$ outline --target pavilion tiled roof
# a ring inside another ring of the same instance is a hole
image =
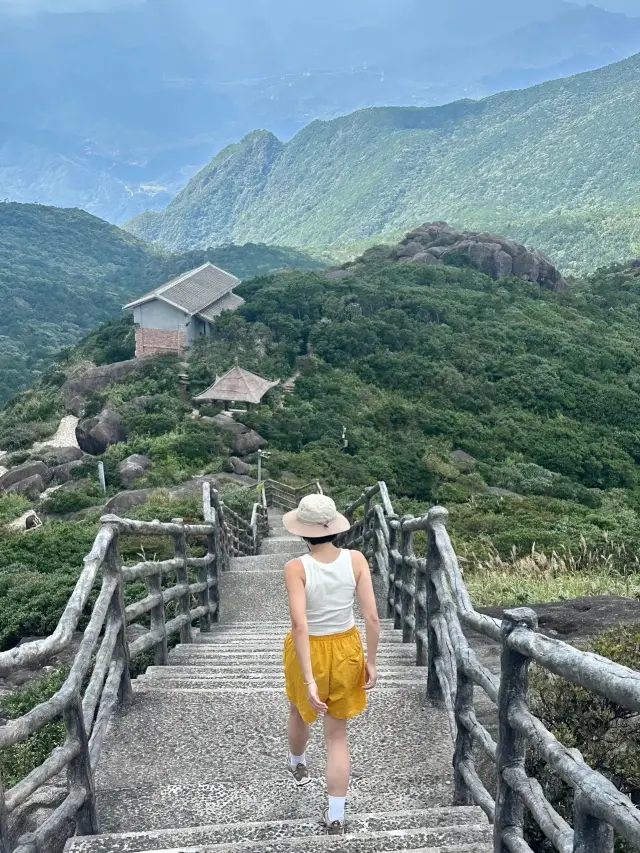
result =
[[[194,398],[196,402],[229,401],[259,404],[266,392],[279,384],[279,380],[272,382],[243,369],[237,365],[221,377],[216,379],[216,382],[201,394]]]
[[[202,266],[173,279],[161,287],[157,288],[125,306],[125,309],[131,309],[154,299],[160,299],[182,310],[189,315],[202,314],[213,309],[217,302],[230,294],[235,301],[241,299],[230,292],[240,284],[240,279],[210,263],[206,263]],[[216,310],[214,316],[220,312]]]

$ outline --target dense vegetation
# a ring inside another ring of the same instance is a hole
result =
[[[297,365],[301,373],[293,395],[284,397],[277,389],[245,419],[270,442],[270,474],[306,480],[320,475],[340,504],[356,496],[367,483],[385,479],[399,511],[417,512],[436,500],[450,507],[456,547],[467,563],[472,590],[477,602],[521,602],[596,592],[636,593],[640,500],[640,381],[637,327],[640,304],[640,266],[608,268],[558,295],[517,279],[495,281],[471,269],[396,264],[386,248],[371,249],[347,278],[337,279],[322,272],[291,271],[258,278],[241,285],[246,306],[217,320],[215,339],[198,343],[190,357],[191,390],[196,394],[238,358],[241,364],[269,378],[289,378]],[[88,401],[90,414],[107,405],[122,411],[128,431],[127,443],[111,447],[104,457],[110,494],[118,490],[117,464],[131,453],[147,453],[154,466],[140,486],[170,486],[198,473],[228,471],[228,440],[211,422],[192,420],[178,393],[178,359],[164,356]],[[51,625],[87,549],[96,522],[68,525],[58,521],[25,538],[1,538],[2,598],[7,605],[5,641]],[[96,363],[127,357],[131,327],[121,319],[91,334],[76,350],[63,355],[36,389],[15,398],[0,415],[0,443],[20,448],[54,428],[63,410],[58,389],[65,375],[90,359]],[[71,495],[51,496],[48,511],[63,514],[99,504],[94,462],[76,472],[85,482]],[[17,605],[25,584],[32,584],[26,605]],[[341,453],[343,426],[347,429],[348,449]]]
[[[371,109],[326,122],[315,121],[285,144],[266,132],[255,132],[219,154],[162,213],[149,213],[129,224],[132,232],[176,250],[248,239],[299,246],[346,246],[396,232],[422,221],[447,219],[454,226],[495,230],[548,252],[566,273],[589,270],[639,253],[640,239],[638,208],[638,155],[634,130],[640,104],[637,82],[640,55],[600,70],[522,90],[506,92],[481,101],[461,101],[440,107]]]
[[[60,347],[72,345],[86,332],[118,313],[127,301],[208,260],[243,278],[290,266],[317,267],[304,253],[259,245],[227,246],[215,250],[193,252],[178,256],[161,253],[114,226],[78,210],[61,210],[42,206],[1,203],[0,209],[0,405],[14,393],[31,384]]]

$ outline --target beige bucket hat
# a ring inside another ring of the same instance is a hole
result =
[[[329,496],[318,494],[311,494],[301,500],[297,509],[286,513],[283,517],[283,524],[286,530],[294,535],[306,538],[318,538],[346,532],[351,526],[347,518],[338,512],[334,502]]]

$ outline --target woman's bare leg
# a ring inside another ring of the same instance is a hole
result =
[[[329,797],[346,797],[348,790],[351,769],[350,754],[347,736],[347,721],[333,718],[328,714],[324,714],[324,731],[327,750],[327,761],[326,778]]]
[[[309,739],[310,733],[310,726],[304,722],[297,709],[294,705],[290,703],[290,709],[288,725],[288,731],[289,747],[291,755],[296,756],[304,756]]]

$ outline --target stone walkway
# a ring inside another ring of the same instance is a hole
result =
[[[305,550],[300,541],[287,536],[281,525],[281,514],[270,510],[271,536],[264,544],[262,556],[235,559],[221,583],[221,622],[210,635],[196,635],[194,645],[179,645],[171,651],[169,667],[152,667],[134,682],[134,701],[113,718],[96,780],[102,836],[71,839],[65,853],[186,853],[321,851],[336,846],[353,853],[411,850],[421,853],[490,853],[491,828],[478,808],[452,807],[452,747],[445,713],[426,701],[426,672],[414,666],[415,647],[403,645],[399,634],[385,621],[379,658],[380,686],[371,696],[369,709],[352,727],[353,778],[348,803],[346,837],[328,838],[319,820],[326,797],[323,775],[324,747],[320,726],[315,726],[308,754],[313,781],[301,791],[295,788],[287,772],[286,718],[287,708],[281,662],[283,640],[289,627],[282,571],[286,559]]]

